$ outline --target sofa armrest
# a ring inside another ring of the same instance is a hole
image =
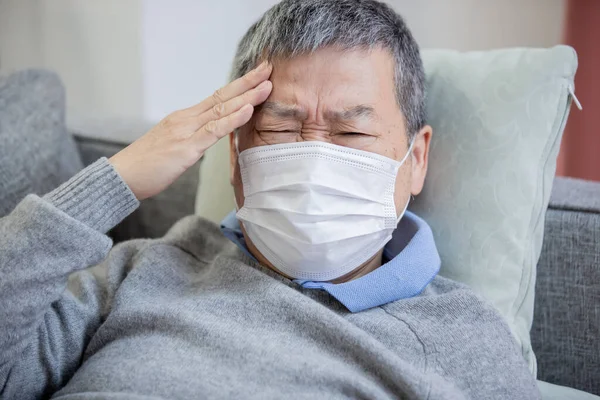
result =
[[[538,360],[538,379],[556,384],[567,386],[595,394],[600,394],[600,312],[600,183],[567,178],[556,178],[546,216],[543,249],[537,268],[537,275],[534,319],[531,335],[533,348]]]
[[[194,214],[195,200],[199,179],[199,172],[200,160],[190,168],[168,188],[160,194],[142,201],[139,208],[108,233],[116,243],[135,238],[155,238],[163,236],[176,221],[188,215]],[[126,143],[98,139],[94,139],[74,133],[75,139],[84,165],[88,165],[101,157],[111,157],[127,145]]]

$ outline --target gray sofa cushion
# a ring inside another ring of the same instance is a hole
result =
[[[42,195],[50,191],[69,179],[86,165],[103,156],[109,157],[123,148],[126,144],[77,137],[77,144],[65,125],[65,90],[56,74],[43,70],[25,70],[0,78],[0,217],[9,213],[27,194],[34,193]],[[132,238],[163,236],[175,221],[194,212],[195,195],[198,184],[198,162],[163,193],[142,202],[140,208],[109,233],[116,242]],[[142,127],[138,124],[136,133],[127,125],[103,124],[104,131],[111,131],[112,136],[137,137],[152,125]],[[94,132],[98,134],[101,126],[96,123]],[[129,132],[120,132],[126,128]]]
[[[30,193],[43,195],[67,180],[83,167],[72,137],[67,133],[64,120],[65,110],[65,91],[58,77],[52,72],[41,70],[24,70],[0,79],[0,217],[10,212],[20,200]]]
[[[572,179],[556,178],[549,207],[546,216],[544,243],[538,266],[534,321],[531,333],[533,347],[538,359],[538,379],[600,395],[600,184]]]

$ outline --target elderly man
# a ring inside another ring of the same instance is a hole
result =
[[[0,382],[3,398],[125,399],[192,398],[308,398],[537,399],[536,384],[500,315],[466,287],[436,275],[441,264],[429,226],[406,208],[411,197],[422,191],[432,130],[425,123],[424,73],[417,45],[401,18],[390,7],[373,0],[285,0],[268,11],[242,38],[232,67],[235,80],[198,105],[171,114],[156,127],[110,160],[101,159],[46,196],[29,195],[0,224],[1,361]],[[231,145],[231,178],[238,207],[219,228],[200,218],[189,217],[177,223],[163,239],[125,242],[112,249],[106,232],[134,210],[142,199],[157,194],[200,158],[211,145],[228,134]],[[97,274],[84,270],[100,262]]]

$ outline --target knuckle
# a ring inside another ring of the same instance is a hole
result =
[[[207,133],[212,135],[216,135],[218,128],[218,122],[214,120],[211,121],[210,121],[205,125],[204,129]]]
[[[224,103],[216,103],[212,108],[212,112],[214,116],[218,119],[219,119],[224,115],[225,111],[225,107]]]
[[[224,92],[223,88],[220,88],[214,92],[212,96],[213,99],[216,104],[223,103],[224,101]]]

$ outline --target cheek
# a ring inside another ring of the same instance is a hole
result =
[[[367,150],[374,152],[392,159],[400,161],[405,156],[408,146],[406,136],[402,127],[393,125],[391,128],[386,128],[373,144],[369,146]]]

